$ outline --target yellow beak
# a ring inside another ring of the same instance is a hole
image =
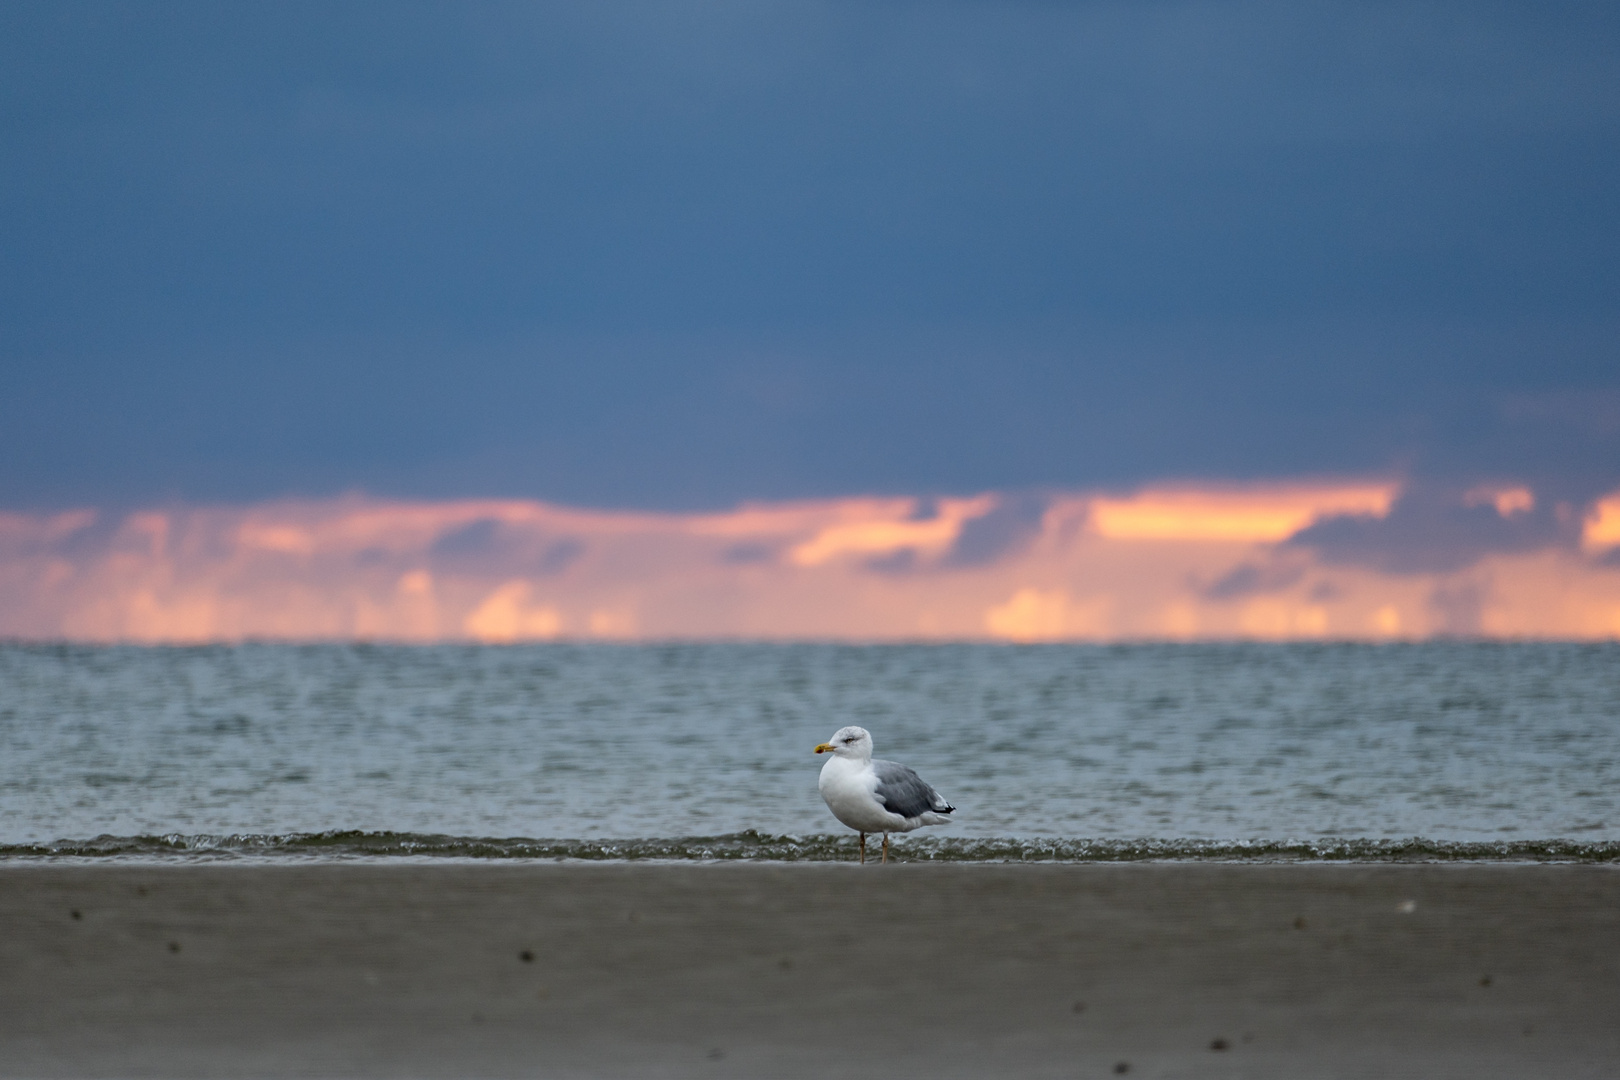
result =
[[[819,755],[825,752],[832,752],[835,748],[832,744],[826,743],[821,743],[814,748],[814,752]]]

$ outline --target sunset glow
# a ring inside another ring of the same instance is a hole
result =
[[[1620,496],[1611,495],[1587,507],[1579,535],[1535,549],[1493,551],[1445,572],[1391,572],[1339,552],[1331,562],[1296,537],[1307,526],[1337,517],[1376,522],[1388,516],[1400,491],[1393,483],[1293,484],[1241,488],[1148,488],[1132,495],[1074,493],[1019,500],[992,493],[957,499],[865,498],[748,505],[727,513],[669,514],[586,511],[521,500],[391,502],[361,498],[140,511],[117,518],[89,510],[48,515],[0,514],[0,634],[14,638],[149,642],[234,641],[248,639],[524,642],[559,639],[627,640],[705,638],[1012,641],[1406,639],[1442,634],[1589,639],[1620,637],[1620,570],[1607,554],[1620,544]],[[1506,520],[1535,506],[1529,489],[1507,488],[1476,500]]]
[[[910,499],[897,502],[892,511],[907,515],[898,520],[879,517],[841,523],[821,530],[812,538],[792,548],[788,557],[795,565],[809,567],[818,566],[838,556],[883,554],[905,549],[935,554],[949,546],[957,537],[963,522],[988,512],[994,500],[982,497],[974,500],[945,500],[930,518],[915,519]]]
[[[1589,551],[1603,551],[1620,545],[1620,493],[1615,493],[1598,502],[1586,520],[1582,535],[1582,545]]]
[[[1361,515],[1381,517],[1387,514],[1398,489],[1394,484],[1342,487],[1315,487],[1236,490],[1173,490],[1149,492],[1126,499],[1101,498],[1091,504],[1091,526],[1098,535],[1117,540],[1280,541],[1328,515]]]

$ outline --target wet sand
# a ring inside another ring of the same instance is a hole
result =
[[[12,865],[0,869],[0,1076],[517,1076],[914,1077],[1611,1077],[1620,1074],[1620,869],[1600,866],[1456,865],[584,865],[578,864]]]

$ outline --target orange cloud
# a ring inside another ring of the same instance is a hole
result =
[[[842,555],[876,556],[906,549],[933,554],[941,553],[955,541],[965,520],[985,514],[993,504],[993,498],[981,497],[977,499],[941,500],[932,517],[920,520],[899,516],[899,505],[884,507],[887,512],[860,520],[840,522],[820,530],[811,538],[789,549],[788,558],[795,565],[813,568]],[[910,514],[913,509],[907,499],[905,513]]]
[[[1102,638],[1107,636],[1109,598],[1099,598],[1081,602],[1072,601],[1066,590],[1059,589],[1047,591],[1032,587],[1023,587],[1004,602],[991,607],[985,611],[985,628],[990,636],[1016,642],[1052,641]]]
[[[393,502],[354,497],[134,513],[84,534],[96,514],[0,515],[0,637],[153,642],[289,639],[516,642],[560,638],[635,640],[672,638],[1098,640],[1420,638],[1439,633],[1590,639],[1620,637],[1620,571],[1604,554],[1620,545],[1620,493],[1601,499],[1586,515],[1581,546],[1492,554],[1450,573],[1395,573],[1335,564],[1284,540],[1326,516],[1388,514],[1399,489],[1393,483],[1294,484],[1149,488],[1132,495],[1072,493],[1032,503],[989,494],[957,499],[862,498],[747,505],[728,513],[666,514],[588,511],[521,500]],[[1503,486],[1479,495],[1503,515],[1523,513],[1530,494]],[[1015,519],[1018,543],[984,546],[980,541]]]
[[[237,540],[244,547],[263,551],[302,555],[312,554],[317,548],[317,540],[305,530],[293,526],[265,524],[251,521],[243,524],[238,531]]]
[[[532,604],[530,583],[520,580],[505,582],[488,595],[463,621],[463,627],[469,636],[485,643],[507,643],[530,640],[544,640],[557,637],[562,631],[562,617],[553,607]]]
[[[1398,489],[1393,483],[1364,485],[1202,490],[1192,489],[1151,490],[1126,498],[1099,498],[1092,503],[1090,526],[1099,536],[1119,540],[1249,541],[1282,541],[1324,517],[1338,515],[1387,516]]]
[[[1503,487],[1487,485],[1471,489],[1464,497],[1464,505],[1469,507],[1491,505],[1502,518],[1510,517],[1516,514],[1528,512],[1534,508],[1535,502],[1533,492],[1528,488],[1521,486],[1507,486]]]
[[[1583,525],[1582,546],[1589,551],[1603,551],[1620,545],[1620,491],[1608,496],[1596,503]]]

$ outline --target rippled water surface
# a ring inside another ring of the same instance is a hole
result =
[[[0,646],[0,845],[102,836],[360,831],[459,837],[627,838],[842,833],[819,801],[813,745],[849,722],[871,729],[880,755],[912,764],[958,806],[950,843],[986,838],[1422,838],[1471,842],[1559,838],[1588,842],[1620,839],[1620,645],[1438,643],[1417,645],[947,646],[745,645],[458,647],[274,646],[173,649]]]

